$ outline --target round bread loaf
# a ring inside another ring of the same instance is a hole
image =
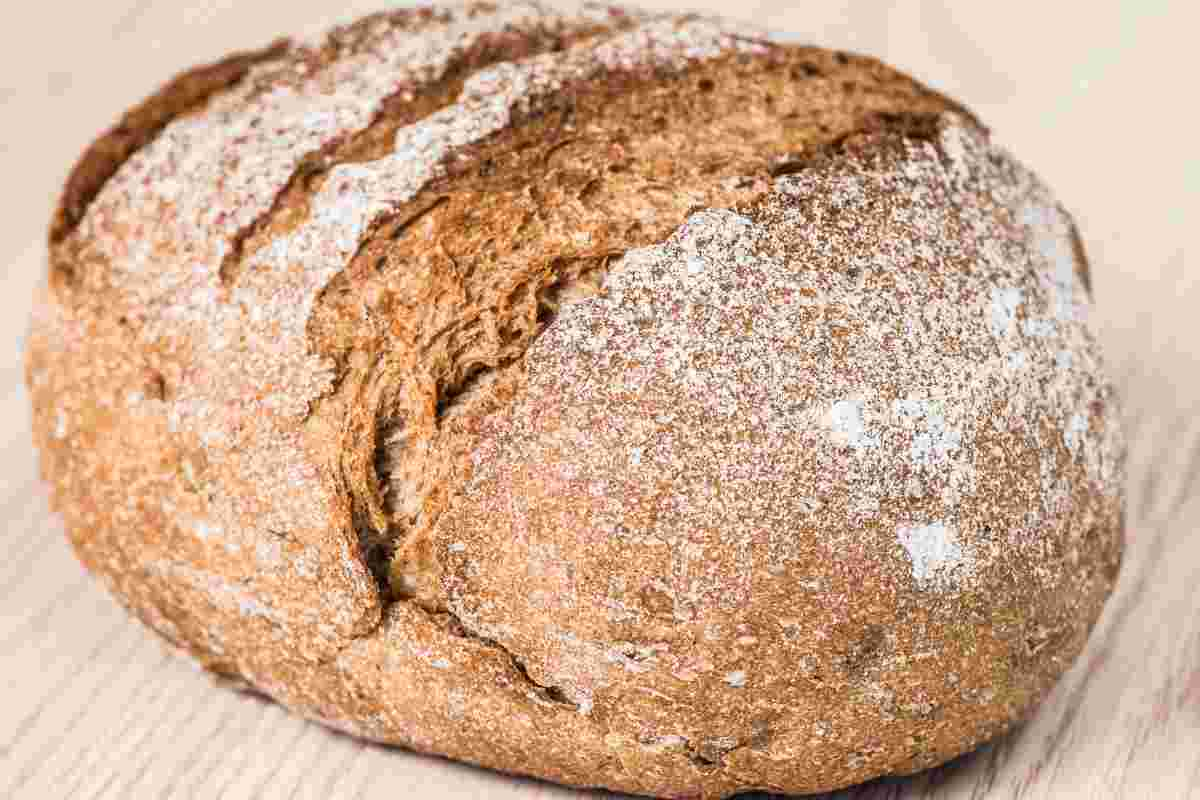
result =
[[[1090,327],[1088,266],[1072,221],[1044,185],[1000,148],[965,109],[870,58],[783,44],[720,21],[608,8],[479,3],[376,14],[318,40],[288,41],[184,74],[130,113],[81,158],[51,228],[50,276],[37,301],[26,359],[43,470],[78,556],[143,622],[214,673],[243,683],[306,716],[363,737],[554,781],[671,797],[721,797],[747,788],[809,793],[934,766],[1002,732],[1036,705],[1079,652],[1117,576],[1122,544],[1122,446],[1113,394]]]

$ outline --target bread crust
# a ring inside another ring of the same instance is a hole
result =
[[[557,782],[663,796],[725,796],[748,788],[810,793],[939,764],[997,734],[1032,709],[1080,650],[1115,580],[1121,554],[1123,449],[1112,390],[1086,320],[1091,280],[1074,225],[1043,184],[999,149],[966,110],[871,59],[780,44],[717,20],[636,14],[588,4],[553,12],[534,3],[468,4],[371,17],[317,42],[294,42],[199,73],[186,102],[150,102],[138,134],[84,156],[52,226],[51,278],[37,299],[26,361],[43,472],[78,556],[146,624],[213,672],[242,681],[301,714],[364,737]]]

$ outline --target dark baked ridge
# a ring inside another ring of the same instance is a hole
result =
[[[471,414],[460,415],[450,430],[443,424],[446,410],[467,385],[502,365],[514,363],[548,320],[554,293],[587,277],[594,283],[611,257],[663,240],[697,208],[744,207],[771,190],[772,178],[800,170],[809,160],[834,153],[853,140],[886,132],[919,139],[935,135],[939,113],[964,109],[872,59],[805,47],[773,46],[764,55],[733,55],[694,65],[682,73],[620,75],[573,85],[488,140],[462,150],[445,174],[376,225],[346,269],[326,287],[308,328],[314,350],[335,359],[341,370],[340,394],[356,396],[343,448],[343,473],[355,499],[357,526],[377,576],[394,549],[389,590],[418,597],[425,606],[440,609],[437,566],[423,535],[460,483],[459,463],[470,445]],[[374,136],[352,149],[356,160],[382,158],[391,148],[390,137]],[[293,224],[305,215],[306,199],[298,195],[282,202],[275,218]],[[444,102],[454,85],[436,88],[430,107]],[[279,221],[263,227],[275,235],[282,230]],[[484,401],[473,414],[486,414],[493,407]],[[350,367],[351,354],[368,367]]]
[[[253,67],[283,57],[289,50],[288,41],[282,40],[264,49],[234,54],[212,64],[185,71],[173,79],[144,101],[129,111],[108,131],[96,140],[81,157],[69,175],[49,230],[49,239],[52,246],[61,242],[75,229],[91,202],[108,180],[131,155],[146,145],[171,121],[203,106],[209,98],[241,82]]]

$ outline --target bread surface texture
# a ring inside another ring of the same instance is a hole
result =
[[[872,59],[781,42],[728,22],[580,4],[472,3],[383,12],[312,39],[290,40],[185,73],[128,114],[80,159],[51,227],[49,276],[36,301],[26,360],[42,469],[78,557],[145,624],[213,673],[268,695],[299,714],[366,738],[557,782],[666,797],[723,797],[749,789],[807,794],[935,766],[999,734],[1032,711],[1078,654],[1118,576],[1123,534],[1123,451],[1117,402],[1088,319],[1092,298],[1086,258],[1072,219],[1042,182],[997,145],[968,110]]]

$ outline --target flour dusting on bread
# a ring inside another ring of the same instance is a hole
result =
[[[268,694],[298,713],[356,735],[564,783],[667,796],[725,796],[748,788],[811,793],[943,762],[1005,729],[1043,697],[1079,650],[1117,576],[1123,530],[1119,417],[1088,320],[1086,260],[1070,217],[963,107],[870,58],[780,43],[741,26],[695,16],[630,12],[600,5],[478,2],[395,10],[183,74],[101,137],[80,162],[53,227],[50,281],[39,296],[28,342],[28,379],[43,470],[78,556],[135,615],[207,670]]]

